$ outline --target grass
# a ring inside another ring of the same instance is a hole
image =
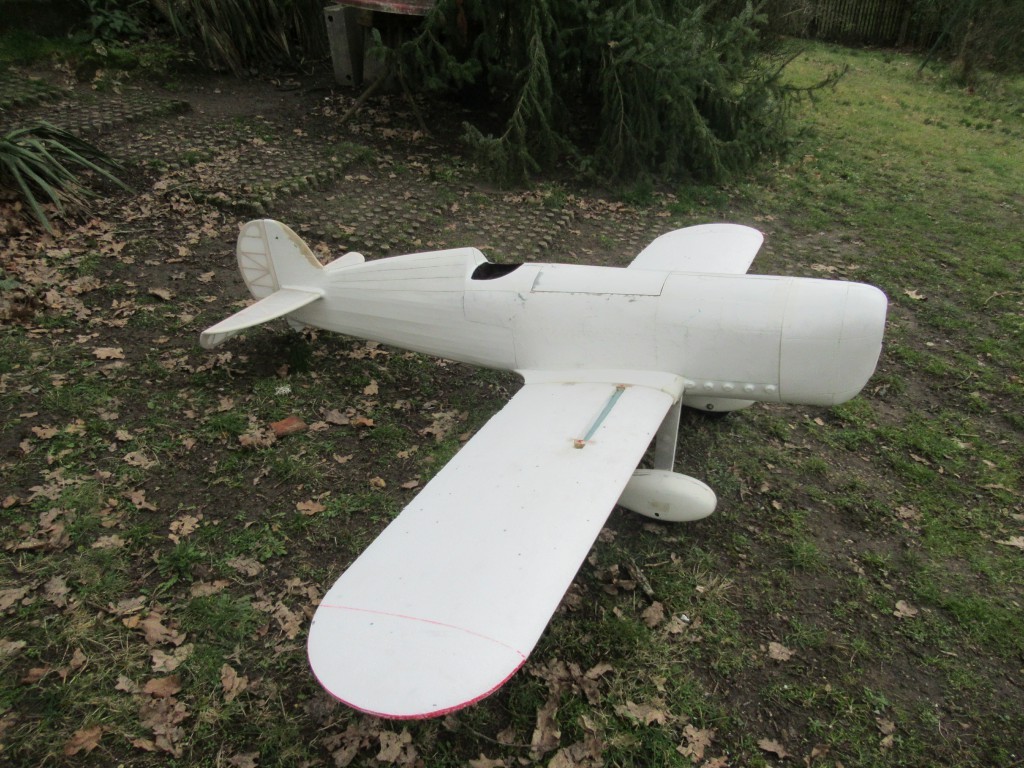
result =
[[[192,334],[242,294],[229,265],[217,282],[159,303],[144,291],[170,275],[221,270],[234,219],[183,262],[176,255],[195,214],[210,215],[199,200],[154,224],[162,237],[140,225],[137,267],[117,263],[92,238],[68,264],[101,279],[102,287],[82,297],[88,313],[44,312],[26,325],[0,326],[0,496],[5,520],[0,561],[0,745],[11,764],[246,765],[332,764],[352,751],[353,764],[372,764],[386,739],[405,730],[424,765],[460,766],[484,756],[506,766],[574,759],[582,765],[696,765],[721,757],[730,765],[961,766],[1014,765],[1024,757],[1024,697],[1016,684],[1024,651],[1024,555],[1007,542],[1023,534],[1024,400],[1021,192],[1022,80],[995,81],[967,94],[907,56],[810,45],[789,71],[794,82],[809,83],[830,66],[851,65],[846,78],[798,116],[805,129],[792,156],[756,177],[713,188],[640,190],[619,224],[647,215],[653,232],[716,218],[755,224],[768,235],[755,267],[767,273],[838,276],[878,283],[892,299],[887,341],[878,372],[861,397],[833,409],[757,407],[717,420],[684,415],[679,468],[714,486],[721,503],[713,518],[680,528],[660,525],[617,511],[525,668],[493,696],[442,721],[388,724],[331,704],[308,673],[303,645],[312,603],[417,492],[403,483],[428,481],[515,389],[511,378],[322,334],[314,339],[262,328],[232,342],[224,359],[197,349]],[[469,170],[462,162],[425,164],[440,201],[450,204]],[[311,429],[247,448],[240,437],[293,414]],[[550,702],[559,736],[553,750],[530,749],[539,714]],[[562,211],[590,193],[561,183],[542,187],[543,206]],[[99,724],[103,732],[91,755],[64,756],[74,733]],[[175,677],[182,690],[161,700],[140,689],[163,677]],[[570,226],[618,253],[614,228],[588,233],[586,216]],[[439,441],[431,430],[439,413],[465,413]],[[712,735],[701,760],[682,754],[697,731]],[[372,425],[330,424],[333,410],[374,420]],[[98,359],[95,348],[121,347],[125,360]],[[229,697],[224,666],[247,682]],[[439,222],[440,237],[459,238],[459,222]],[[666,617],[651,627],[645,616],[656,601]],[[790,753],[784,762],[763,745],[773,741]],[[793,652],[785,661],[770,655],[773,642]],[[323,509],[306,515],[298,505],[315,500]],[[593,681],[585,672],[608,665]]]

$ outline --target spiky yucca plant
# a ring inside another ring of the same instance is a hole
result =
[[[47,201],[53,204],[62,217],[69,208],[84,208],[95,194],[82,177],[83,172],[90,171],[123,188],[128,188],[112,172],[121,167],[110,157],[88,142],[63,129],[46,122],[39,123],[14,129],[0,137],[0,186],[8,189],[22,198],[35,218],[52,234],[53,230],[43,205]]]

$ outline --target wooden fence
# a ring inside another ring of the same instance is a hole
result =
[[[914,0],[777,0],[769,3],[768,9],[774,28],[786,34],[851,44],[889,46],[926,45],[939,30],[923,29],[914,16]]]

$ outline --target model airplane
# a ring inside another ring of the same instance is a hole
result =
[[[255,303],[202,333],[201,344],[210,349],[251,325],[278,318],[480,366],[517,371],[526,383],[425,487],[326,593],[312,621],[307,648],[312,671],[330,694],[361,711],[392,718],[434,717],[467,706],[494,692],[525,662],[616,503],[652,518],[676,521],[701,519],[715,510],[716,494],[701,481],[673,472],[681,405],[727,411],[759,401],[833,406],[858,394],[874,370],[881,348],[888,299],[879,289],[864,284],[803,278],[745,275],[763,239],[759,232],[736,224],[711,224],[679,230],[657,238],[625,268],[553,264],[493,264],[473,247],[366,260],[352,252],[323,267],[292,229],[269,219],[245,224],[238,240],[238,264]],[[654,469],[635,469],[655,437]]]

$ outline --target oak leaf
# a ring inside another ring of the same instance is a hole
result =
[[[81,752],[88,754],[98,746],[103,734],[104,730],[103,726],[98,725],[91,727],[78,730],[73,735],[65,744],[64,749],[65,756],[74,756]]]
[[[161,678],[154,678],[146,682],[141,691],[156,698],[169,698],[181,691],[182,686],[179,678],[176,674]]]
[[[794,656],[796,652],[780,643],[772,641],[768,646],[768,656],[774,660],[781,661],[787,661]]]
[[[776,755],[780,760],[790,756],[788,752],[777,740],[763,738],[757,741],[758,747],[762,750]]]

